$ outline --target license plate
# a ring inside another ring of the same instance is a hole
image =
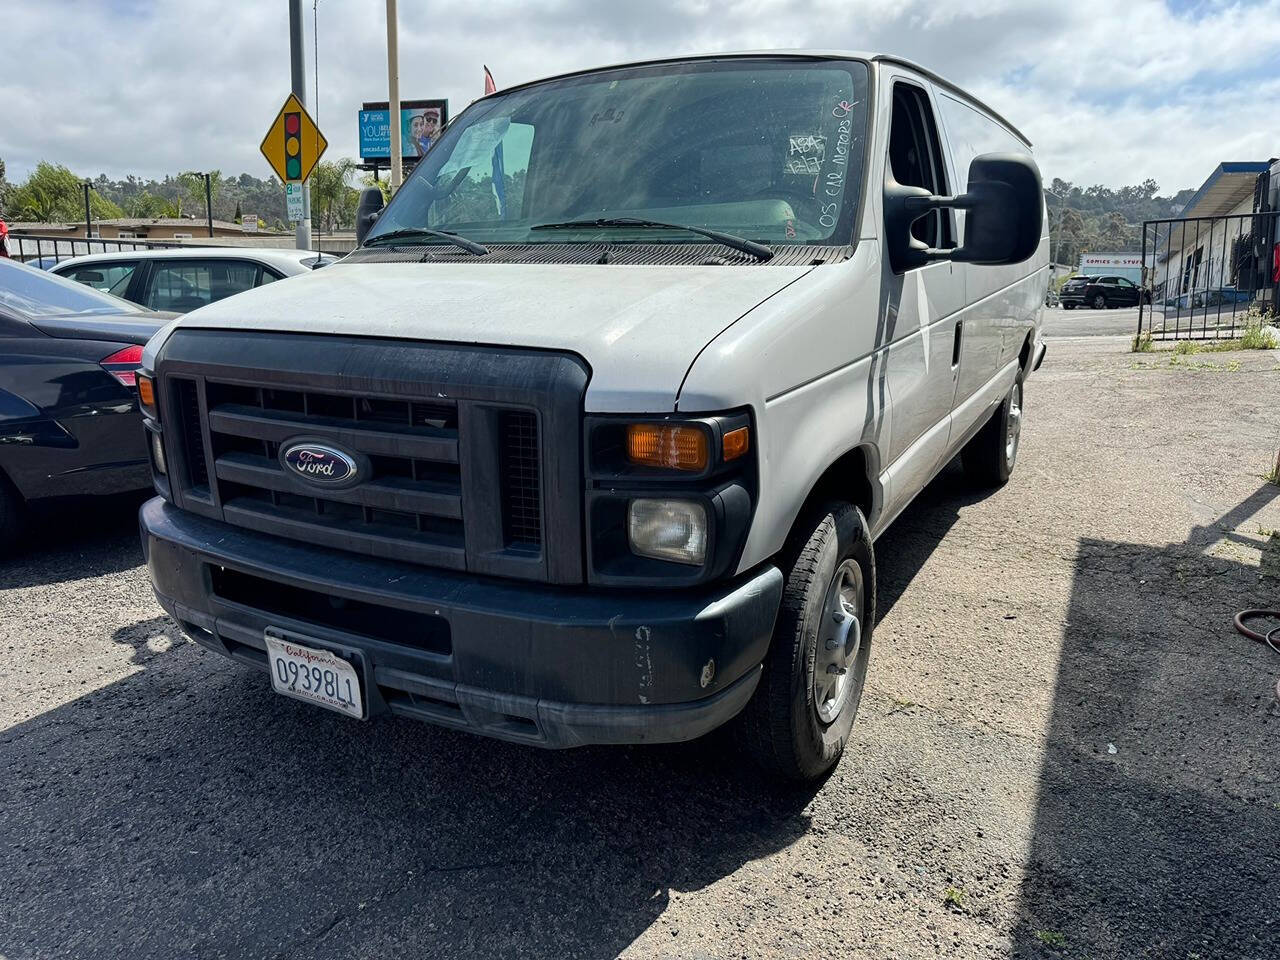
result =
[[[364,716],[359,674],[351,663],[329,650],[303,645],[292,638],[267,632],[265,636],[272,686],[277,693],[306,701],[362,720]]]

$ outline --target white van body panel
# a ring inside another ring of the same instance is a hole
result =
[[[290,283],[263,286],[191,312],[179,322],[181,327],[348,335],[541,348],[570,351],[585,359],[591,371],[586,401],[586,412],[670,413],[690,362],[702,347],[749,310],[814,268],[807,266],[443,264],[392,263],[347,265],[340,263]]]
[[[867,445],[875,458],[887,434],[886,403],[875,358],[878,337],[875,307],[880,291],[880,252],[876,243],[860,243],[849,260],[820,268],[771,297],[717,337],[695,360],[679,396],[678,410],[683,413],[722,411],[749,404],[755,412],[760,489],[768,492],[768,507],[757,510],[740,565],[743,569],[776,552],[813,485],[835,458],[861,445]]]

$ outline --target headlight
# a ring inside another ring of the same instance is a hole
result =
[[[154,467],[159,474],[167,474],[167,466],[162,438],[159,433],[153,431],[149,431],[151,438],[152,454]]]
[[[628,536],[632,552],[641,556],[700,566],[705,560],[707,544],[707,517],[704,505],[700,502],[677,499],[633,499],[628,506]]]

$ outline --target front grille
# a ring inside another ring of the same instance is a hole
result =
[[[457,409],[453,404],[363,395],[306,391],[206,380],[209,431],[220,503],[226,519],[254,528],[330,546],[461,569],[464,561]],[[336,490],[313,488],[287,474],[279,459],[281,443],[303,436],[332,441],[367,458],[372,472],[354,487]]]
[[[510,411],[502,414],[500,420],[500,457],[504,512],[504,540],[510,546],[536,551],[542,544],[541,515],[541,499],[537,423],[535,415],[529,412]]]
[[[311,547],[342,576],[342,552],[479,574],[570,584],[583,582],[581,421],[588,371],[578,358],[551,352],[318,334],[179,329],[167,340],[155,370],[168,404],[162,412],[166,441],[181,452],[182,469],[171,473],[171,496],[178,507],[237,526]],[[357,473],[348,484],[325,485],[285,465],[288,448],[309,443],[330,445],[353,460]]]

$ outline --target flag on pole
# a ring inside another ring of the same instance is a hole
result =
[[[507,215],[507,209],[505,187],[505,174],[503,152],[503,146],[500,140],[493,150],[491,160],[491,170],[493,190],[496,202],[499,219],[505,220]],[[488,67],[484,64],[484,92],[486,96],[496,92],[496,85]]]

